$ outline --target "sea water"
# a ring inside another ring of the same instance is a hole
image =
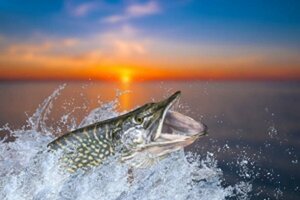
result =
[[[199,155],[191,153],[186,153],[182,150],[172,154],[165,159],[151,167],[146,169],[137,169],[133,171],[134,178],[133,182],[129,183],[127,178],[128,174],[128,167],[121,164],[112,158],[107,160],[103,165],[91,170],[87,172],[79,171],[74,174],[69,174],[59,167],[58,162],[58,155],[47,151],[46,145],[55,138],[51,133],[52,127],[47,127],[45,121],[55,105],[55,99],[59,97],[65,86],[60,86],[47,98],[40,105],[32,116],[28,117],[27,122],[21,129],[13,130],[6,126],[2,128],[9,132],[11,136],[15,137],[15,141],[0,143],[0,199],[7,200],[29,199],[40,200],[70,199],[95,200],[103,199],[107,200],[128,199],[167,199],[180,199],[184,200],[189,199],[217,200],[229,197],[236,197],[239,199],[247,199],[248,194],[251,190],[251,182],[240,181],[235,184],[226,187],[222,186],[223,177],[223,173],[212,153],[208,152],[203,155]],[[70,130],[95,122],[103,120],[121,114],[116,111],[117,98],[113,101],[105,103],[100,107],[96,108],[89,113],[78,126],[72,122],[72,112],[63,114],[59,119],[61,124],[66,124]]]
[[[291,200],[300,198],[299,154],[300,112],[300,88],[298,83],[254,82],[191,82],[145,83],[122,86],[97,82],[60,84],[55,82],[42,82],[36,83],[26,82],[14,83],[0,83],[1,96],[0,113],[0,187],[0,199],[138,199],[282,199]],[[59,155],[48,152],[46,145],[58,136],[82,126],[119,115],[145,103],[163,99],[177,90],[182,90],[182,98],[174,109],[208,125],[209,134],[183,150],[170,155],[165,159],[146,169],[133,170],[133,183],[128,182],[128,167],[119,163],[113,156],[102,165],[87,172],[78,171],[75,175],[66,173],[59,166],[57,162]]]

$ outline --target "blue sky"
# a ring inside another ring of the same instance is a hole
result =
[[[198,39],[202,36],[207,39],[219,36],[217,39],[227,39],[237,42],[234,38],[234,34],[240,42],[246,41],[256,41],[265,39],[276,44],[276,38],[291,44],[295,42],[299,43],[300,23],[300,2],[295,0],[281,1],[276,0],[272,1],[259,0],[247,1],[218,1],[214,0],[192,1],[155,1],[159,8],[158,12],[149,15],[142,18],[128,19],[131,23],[135,24],[146,31],[152,32],[157,35],[185,38],[189,37]],[[111,15],[122,14],[126,6],[136,4],[143,5],[149,3],[145,1],[67,1],[47,0],[43,1],[35,0],[30,0],[25,3],[21,0],[0,1],[0,18],[2,26],[0,33],[4,35],[13,35],[17,37],[28,36],[36,32],[53,35],[83,35],[107,29],[111,25],[98,23],[102,19]],[[152,29],[159,29],[162,31],[156,31]]]

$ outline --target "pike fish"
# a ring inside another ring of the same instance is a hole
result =
[[[110,156],[115,155],[118,151],[120,154],[120,161],[129,163],[132,166],[138,168],[144,168],[149,166],[173,152],[179,150],[188,145],[193,143],[198,138],[207,134],[207,126],[189,117],[177,112],[169,110],[172,106],[179,98],[181,92],[177,91],[168,98],[159,102],[152,103],[148,103],[134,110],[120,116],[86,126],[75,130],[65,134],[48,144],[50,150],[55,151],[59,150],[62,151],[61,160],[63,165],[70,172],[74,172],[80,169],[86,170],[100,165]]]

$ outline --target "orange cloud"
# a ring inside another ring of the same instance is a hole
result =
[[[47,38],[38,42],[12,43],[2,47],[0,58],[0,79],[83,79],[112,80],[119,80],[125,82],[131,81],[158,80],[203,79],[300,79],[300,60],[297,55],[297,53],[281,51],[277,52],[271,49],[259,49],[248,47],[193,44],[159,40],[152,38],[143,37],[138,36],[139,30],[127,25],[116,31],[96,34],[87,38],[67,38],[51,39]]]
[[[113,23],[122,22],[130,19],[144,16],[151,15],[158,13],[161,10],[157,2],[153,1],[151,1],[144,4],[133,4],[128,6],[125,10],[123,14],[119,14],[108,16],[103,19],[102,18],[102,22],[109,23]]]

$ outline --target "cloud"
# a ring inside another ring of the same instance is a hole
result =
[[[133,5],[129,6],[126,10],[126,13],[130,16],[142,16],[154,14],[160,11],[160,9],[157,3],[153,1],[151,1],[147,3],[142,5]]]
[[[107,23],[115,23],[127,20],[129,17],[125,15],[113,15],[106,17],[100,21]]]
[[[150,40],[144,39],[139,36],[137,29],[129,25],[124,25],[113,31],[99,32],[88,36],[90,37],[76,38],[49,38],[45,37],[37,41],[13,42],[3,47],[2,53],[0,56],[0,66],[4,66],[9,63],[7,66],[39,66],[58,67],[63,66],[68,68],[74,66],[80,67],[91,66],[108,66],[133,63],[139,63],[135,60],[141,59],[143,57],[147,56]]]
[[[87,13],[91,11],[95,8],[95,4],[93,3],[85,3],[83,4],[82,4],[78,6],[75,8],[73,14],[74,12],[74,15],[78,16],[82,16],[87,14]]]
[[[134,57],[146,54],[148,50],[147,49],[151,42],[149,39],[145,39],[141,38],[138,34],[139,30],[132,26],[128,25],[124,25],[117,29],[118,30],[113,30],[105,32],[100,34],[97,38],[103,48],[108,55],[111,55],[118,58],[134,58]]]
[[[107,23],[115,23],[125,21],[134,18],[142,17],[143,16],[152,15],[157,13],[160,12],[161,9],[158,4],[154,1],[150,1],[144,4],[133,4],[128,6],[125,10],[123,14],[119,15],[113,15],[106,17],[100,21]]]
[[[111,52],[113,52],[116,57],[132,57],[141,55],[146,53],[147,51],[146,52],[147,41],[132,39],[124,38],[120,38],[116,35],[111,33],[112,34],[107,34],[103,39],[104,43],[108,48]]]
[[[57,52],[61,50],[70,49],[79,45],[79,40],[75,38],[63,38],[61,39],[44,39],[38,42],[30,43],[31,42],[19,43],[14,43],[7,45],[6,49],[6,53],[16,56],[34,56],[51,54]]]
[[[79,42],[79,40],[74,38],[67,38],[63,40],[62,41],[63,46],[67,47],[71,47],[76,46]]]
[[[96,1],[93,1],[79,4],[75,4],[70,1],[67,1],[65,5],[67,12],[73,16],[80,17],[85,16],[95,11],[100,9],[104,9],[106,6],[104,3]]]
[[[205,78],[238,78],[242,77],[246,78],[267,76],[276,78],[280,76],[283,71],[283,66],[286,66],[284,70],[290,70],[285,72],[285,77],[295,77],[294,73],[297,66],[298,73],[297,78],[300,73],[299,67],[300,59],[296,54],[292,57],[286,57],[292,52],[277,52],[273,49],[262,49],[246,46],[234,46],[215,44],[207,44],[181,41],[164,38],[159,39],[152,36],[148,36],[141,30],[127,24],[109,27],[106,31],[97,32],[76,38],[70,37],[59,37],[57,38],[44,36],[34,37],[28,40],[5,42],[4,45],[0,45],[0,78],[11,77],[22,78],[25,73],[30,77],[70,77],[94,77],[103,78],[106,71],[110,71],[119,74],[122,67],[133,69],[142,76],[134,75],[138,77],[148,76],[157,73],[156,71],[169,69],[165,76],[171,77],[170,73],[177,73],[176,77]],[[147,12],[135,8],[135,13],[143,13]],[[151,68],[152,72],[148,72]]]

